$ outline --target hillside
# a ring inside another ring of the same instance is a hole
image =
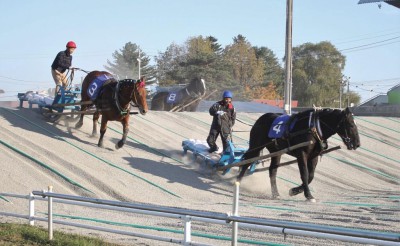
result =
[[[132,116],[127,143],[121,150],[115,150],[114,145],[121,137],[122,126],[117,122],[110,122],[104,139],[105,149],[97,148],[98,137],[91,137],[92,122],[90,117],[85,117],[84,126],[78,130],[74,129],[75,122],[67,119],[55,124],[46,121],[37,109],[1,107],[0,112],[0,193],[28,194],[33,190],[43,190],[52,184],[54,192],[105,199],[153,204],[225,213],[232,211],[232,187],[237,173],[236,169],[224,176],[214,173],[209,167],[193,162],[190,155],[183,157],[181,144],[184,139],[207,139],[211,117],[205,112],[188,113],[150,112],[144,116]],[[282,200],[271,200],[268,172],[260,172],[244,178],[240,192],[240,215],[365,229],[400,233],[400,118],[356,117],[361,139],[361,147],[355,151],[348,151],[337,135],[329,139],[330,147],[341,145],[342,149],[324,155],[320,161],[311,187],[317,203],[306,202],[303,195],[289,197],[288,190],[300,182],[300,176],[296,164],[278,169],[278,186]],[[162,218],[150,219],[142,214],[134,217],[123,214],[57,204],[55,213],[65,216],[71,216],[106,219],[119,222],[149,225],[165,228],[181,229],[181,222]],[[282,235],[261,233],[253,231],[241,231],[239,237],[251,240],[296,245],[349,245],[349,243],[289,236],[285,242]],[[121,243],[147,245],[153,244],[146,240],[79,229],[80,232],[100,236]],[[11,202],[0,199],[0,211],[28,214],[27,201],[13,198]],[[233,139],[236,144],[246,146],[250,127],[238,121],[234,128]],[[212,227],[206,224],[198,223],[193,226],[192,231],[230,237],[230,233],[219,226]],[[262,114],[238,112],[238,120],[252,124]],[[195,241],[229,246],[230,242],[193,237]],[[46,212],[46,204],[37,204],[37,214],[44,217]],[[25,221],[0,216],[0,222],[11,221]],[[64,228],[73,231],[77,229],[55,225],[55,229]],[[283,161],[292,160],[290,156],[284,156]],[[164,232],[153,232],[160,235]],[[182,235],[171,235],[178,238]]]

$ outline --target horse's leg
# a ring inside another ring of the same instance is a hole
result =
[[[301,151],[301,153],[300,157],[297,158],[298,164],[299,169],[302,181],[302,185],[304,192],[304,194],[307,200],[313,202],[315,202],[315,198],[312,195],[309,188],[308,183],[309,185],[309,180],[308,163],[306,153],[303,151]],[[296,190],[297,186],[295,189],[295,190],[291,189],[289,194],[292,195],[293,195],[300,194],[295,192],[299,190],[299,189]]]
[[[250,158],[256,157],[260,155],[261,150],[254,149],[252,150],[250,149],[252,148],[248,148],[252,151],[250,151],[247,152],[243,155],[242,160],[252,159]],[[240,172],[237,178],[237,181],[240,183],[248,168],[250,167],[251,163],[249,164],[247,164],[240,167]]]
[[[281,157],[282,156],[271,157],[271,163],[269,169],[269,175],[271,187],[272,198],[275,199],[279,199],[280,197],[280,195],[278,191],[276,180],[277,172]]]
[[[104,147],[103,142],[103,138],[105,133],[107,129],[107,125],[108,119],[103,115],[102,117],[100,131],[100,137],[98,143],[98,147],[104,148],[102,147]]]
[[[317,156],[309,160],[308,161],[308,168],[309,176],[308,183],[309,185],[312,181],[314,177],[315,172],[318,161],[318,156]]]
[[[315,170],[318,162],[318,155],[317,157],[310,159],[307,163],[309,176],[308,179],[308,183],[309,185],[312,181],[314,177]],[[290,191],[290,195],[293,196],[304,192],[304,189],[302,185],[300,185],[300,186],[292,188]]]
[[[97,136],[97,126],[98,120],[100,116],[100,113],[99,112],[95,112],[93,116],[93,120],[92,118],[93,122],[92,134],[93,138],[95,136]]]
[[[82,127],[83,125],[83,120],[84,116],[83,112],[80,116],[79,121],[76,123],[75,128],[78,129]],[[87,107],[86,105],[82,105],[80,109],[80,111],[85,111]]]
[[[123,132],[122,139],[119,141],[118,142],[115,147],[117,149],[122,148],[125,143],[126,143],[126,139],[129,131],[129,117],[125,117],[121,122],[123,127]]]

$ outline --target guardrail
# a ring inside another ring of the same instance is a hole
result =
[[[35,221],[48,221],[48,229],[49,239],[53,240],[53,223],[94,230],[108,232],[125,235],[185,245],[208,245],[191,241],[191,221],[197,221],[230,226],[232,230],[231,245],[237,245],[237,235],[239,228],[255,229],[275,233],[295,235],[337,240],[351,242],[377,245],[400,246],[400,234],[375,231],[351,229],[342,227],[334,227],[315,224],[304,223],[238,216],[239,204],[239,182],[235,183],[232,213],[227,214],[214,212],[208,212],[186,209],[136,203],[132,203],[108,200],[54,193],[50,185],[48,191],[34,191],[30,194],[26,196],[7,193],[0,193],[0,196],[27,199],[29,200],[29,216],[0,211],[0,215],[27,219],[30,225],[34,225]],[[53,203],[59,203],[133,213],[145,214],[155,216],[182,219],[184,227],[184,234],[183,239],[170,238],[146,234],[113,229],[59,220],[53,220]],[[35,216],[35,200],[48,201],[48,214],[47,218],[42,218]]]

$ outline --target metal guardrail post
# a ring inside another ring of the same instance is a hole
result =
[[[35,198],[32,192],[29,195],[29,225],[34,226],[34,221],[35,223],[34,219],[35,213],[34,209],[35,211],[35,201],[34,203]]]
[[[52,200],[54,199],[50,196],[48,196],[48,232],[49,240],[52,240],[53,238],[53,217],[52,213],[53,207]],[[48,187],[48,192],[51,193],[53,187],[51,186]]]
[[[238,215],[239,201],[239,190],[240,182],[235,182],[234,190],[233,201],[232,215],[235,216],[240,216]],[[238,222],[235,222],[235,220],[232,224],[232,240],[231,244],[232,246],[236,246],[237,245],[238,233]]]
[[[190,216],[186,216],[183,218],[184,224],[184,240],[183,245],[191,245],[191,218]]]

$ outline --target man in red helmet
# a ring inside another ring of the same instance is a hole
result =
[[[66,87],[67,85],[66,70],[71,68],[72,62],[72,55],[71,55],[77,47],[75,43],[76,42],[70,41],[66,44],[66,50],[62,51],[59,52],[55,58],[51,66],[51,68],[52,76],[55,82],[56,86],[56,95],[59,89],[57,88],[61,86]]]

